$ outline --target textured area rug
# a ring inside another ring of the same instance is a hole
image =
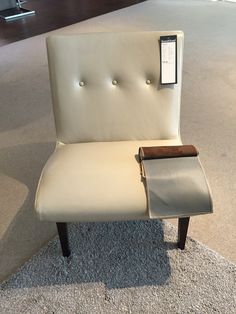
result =
[[[158,221],[136,221],[132,222],[71,224],[69,228],[72,256],[68,259],[61,257],[59,241],[57,237],[27,263],[10,279],[1,285],[0,300],[0,313],[136,313],[235,313],[236,305],[236,266],[201,244],[191,239],[187,240],[186,249],[182,251],[176,248],[176,229],[169,224]]]

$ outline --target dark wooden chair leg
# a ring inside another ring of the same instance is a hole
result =
[[[69,243],[68,238],[67,224],[65,223],[59,222],[57,223],[56,223],[59,236],[62,252],[64,257],[69,257],[70,255]]]
[[[184,250],[185,246],[186,238],[188,230],[189,223],[190,217],[185,217],[187,218],[179,218],[178,227],[178,248],[181,248],[179,249]]]

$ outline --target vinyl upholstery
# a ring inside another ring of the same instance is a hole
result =
[[[36,196],[35,205],[36,212],[41,220],[56,221],[98,221],[140,219],[145,219],[149,218],[147,207],[145,188],[140,175],[140,168],[137,160],[138,148],[142,146],[181,145],[179,130],[182,71],[183,45],[183,35],[182,31],[170,32],[154,32],[108,33],[52,36],[47,39],[48,56],[51,87],[57,139],[57,146],[42,172]],[[177,34],[177,49],[178,85],[160,86],[160,63],[159,40],[160,36]]]
[[[180,144],[179,140],[160,141],[132,141],[110,142],[100,142],[60,145],[56,150],[47,163],[44,169],[38,191],[36,201],[36,210],[41,220],[58,221],[103,221],[116,220],[149,219],[148,215],[145,190],[143,182],[141,181],[140,168],[137,158],[138,148],[143,145],[171,145]]]
[[[132,32],[130,33],[113,33],[87,34],[63,36],[52,36],[47,39],[51,84],[58,141],[65,143],[71,143],[99,141],[143,140],[158,139],[168,139],[177,138],[179,131],[179,119],[182,70],[183,32],[170,32],[166,34],[178,34],[178,85],[163,86],[159,85],[160,77],[160,63],[159,36],[167,33],[163,32]],[[80,82],[84,82],[84,86],[80,86]],[[145,83],[150,79],[150,84]],[[112,83],[116,81],[116,86]]]

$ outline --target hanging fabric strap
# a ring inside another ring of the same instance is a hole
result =
[[[146,190],[148,210],[150,218],[160,218],[185,217],[212,212],[212,203],[208,184],[198,156],[198,150],[192,145],[182,145],[180,146],[141,147],[139,147],[139,154],[141,169],[141,174],[144,180]]]

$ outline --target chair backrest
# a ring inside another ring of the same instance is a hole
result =
[[[48,57],[53,104],[57,136],[58,141],[64,143],[103,141],[143,140],[158,139],[171,139],[179,137],[179,122],[182,73],[183,35],[182,31],[161,32],[146,32],[100,33],[69,35],[53,35],[47,39]],[[160,85],[160,39],[161,35],[177,35],[177,53],[178,83],[174,85]]]

